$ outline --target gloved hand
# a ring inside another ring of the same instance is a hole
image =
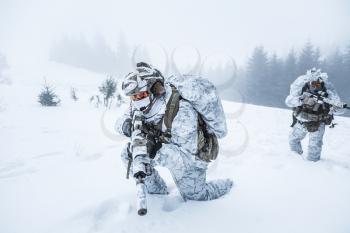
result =
[[[125,136],[130,137],[131,137],[132,125],[132,119],[129,118],[125,120],[122,126],[122,131]]]
[[[308,95],[308,94],[304,92],[303,94],[299,96],[300,104],[299,106],[302,106],[304,103],[305,98],[309,97],[311,95]]]
[[[302,101],[308,98],[314,97],[313,96],[311,93],[307,92],[303,92],[303,94],[299,96],[299,99]]]
[[[149,134],[146,136],[147,140],[147,150],[150,157],[152,159],[154,158],[158,150],[162,147],[162,143],[156,140],[155,141],[155,137]]]
[[[310,96],[306,96],[303,100],[303,104],[310,106],[312,106],[316,104],[318,100],[317,99],[317,98]]]

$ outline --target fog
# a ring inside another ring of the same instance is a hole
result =
[[[120,34],[123,34],[130,47],[150,43],[163,46],[168,52],[179,46],[192,46],[196,48],[202,53],[225,53],[230,55],[240,64],[244,63],[255,46],[263,45],[270,51],[275,51],[284,56],[291,47],[300,48],[307,40],[320,47],[325,54],[331,48],[345,46],[350,40],[350,28],[348,24],[350,20],[350,2],[345,0],[315,0],[305,1],[301,0],[285,1],[270,0],[262,1],[243,0],[209,1],[187,1],[183,0],[173,1],[156,0],[144,1],[87,1],[79,0],[75,1],[63,0],[59,1],[7,0],[0,0],[0,50],[7,55],[10,61],[16,59],[31,60],[47,58],[49,49],[55,41],[59,40],[64,36],[78,37],[82,35],[92,40],[96,34],[103,35],[109,44],[113,47]]]

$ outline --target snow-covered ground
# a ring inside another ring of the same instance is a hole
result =
[[[350,148],[350,118],[336,117],[337,126],[326,131],[322,160],[316,163],[304,161],[288,151],[288,136],[291,120],[291,111],[285,110],[245,105],[241,115],[234,114],[242,107],[240,103],[225,102],[224,106],[228,116],[229,134],[221,143],[221,151],[218,160],[210,165],[208,179],[230,177],[236,182],[229,195],[217,200],[206,202],[182,201],[167,170],[160,167],[161,174],[165,177],[171,192],[169,196],[148,196],[148,214],[143,217],[137,216],[135,208],[135,181],[125,179],[125,170],[120,161],[119,154],[127,139],[113,135],[114,120],[123,112],[122,108],[106,111],[89,105],[88,98],[97,91],[97,87],[105,76],[50,63],[33,72],[21,68],[11,72],[13,84],[9,86],[0,86],[0,103],[3,107],[0,113],[0,233],[49,233],[124,232],[128,233],[216,232],[260,233],[264,232],[350,233]],[[62,100],[62,106],[43,108],[36,101],[44,76],[56,89]],[[68,97],[71,86],[78,88],[79,102],[74,102]]]

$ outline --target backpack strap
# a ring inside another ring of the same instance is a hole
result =
[[[182,98],[179,92],[176,88],[175,86],[171,85],[172,91],[172,93],[167,104],[166,109],[163,120],[166,127],[166,136],[167,136],[171,137],[171,133],[172,123],[179,109],[179,102]]]
[[[219,148],[217,138],[215,134],[210,134],[207,129],[206,124],[202,116],[198,113],[197,123],[198,141],[197,150],[198,148],[198,153],[197,158],[201,160],[206,162],[210,162],[216,159],[218,154],[218,150]],[[171,85],[172,93],[167,104],[165,113],[163,119],[164,124],[166,127],[166,132],[160,136],[161,141],[167,143],[171,137],[171,133],[172,125],[174,119],[178,112],[179,108],[179,100],[183,99],[178,91],[175,86]]]

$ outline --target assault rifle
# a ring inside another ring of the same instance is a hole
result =
[[[332,100],[326,97],[327,96],[325,92],[320,91],[316,94],[313,94],[308,92],[304,92],[302,96],[301,95],[300,100],[304,100],[305,98],[306,97],[313,98],[316,102],[313,107],[313,111],[317,111],[322,104],[325,103],[329,104],[331,107],[330,111],[328,114],[332,116],[332,120],[333,118],[332,114],[334,113],[335,109],[335,108],[342,109],[350,109],[350,108],[346,103],[338,102]],[[297,120],[296,116],[300,113],[301,109],[301,107],[298,107],[294,109],[293,117],[293,121],[291,125],[292,128],[297,122]],[[332,123],[330,127],[330,128],[334,128],[334,127],[336,124],[337,123]]]
[[[311,94],[313,93],[304,92],[303,95],[306,96],[314,98],[317,102],[317,103],[322,104],[322,102],[326,103],[334,107],[342,109],[350,109],[350,107],[345,103],[341,102],[337,102],[330,99],[325,96],[326,93],[321,91],[317,93],[319,94]]]
[[[131,137],[130,152],[131,150],[133,165],[133,175],[136,181],[137,193],[137,210],[139,215],[142,216],[147,214],[147,202],[146,198],[147,190],[144,182],[147,175],[151,175],[150,162],[150,158],[148,154],[147,145],[147,141],[145,133],[142,131],[143,121],[143,117],[141,111],[135,111],[133,117],[133,131]]]

